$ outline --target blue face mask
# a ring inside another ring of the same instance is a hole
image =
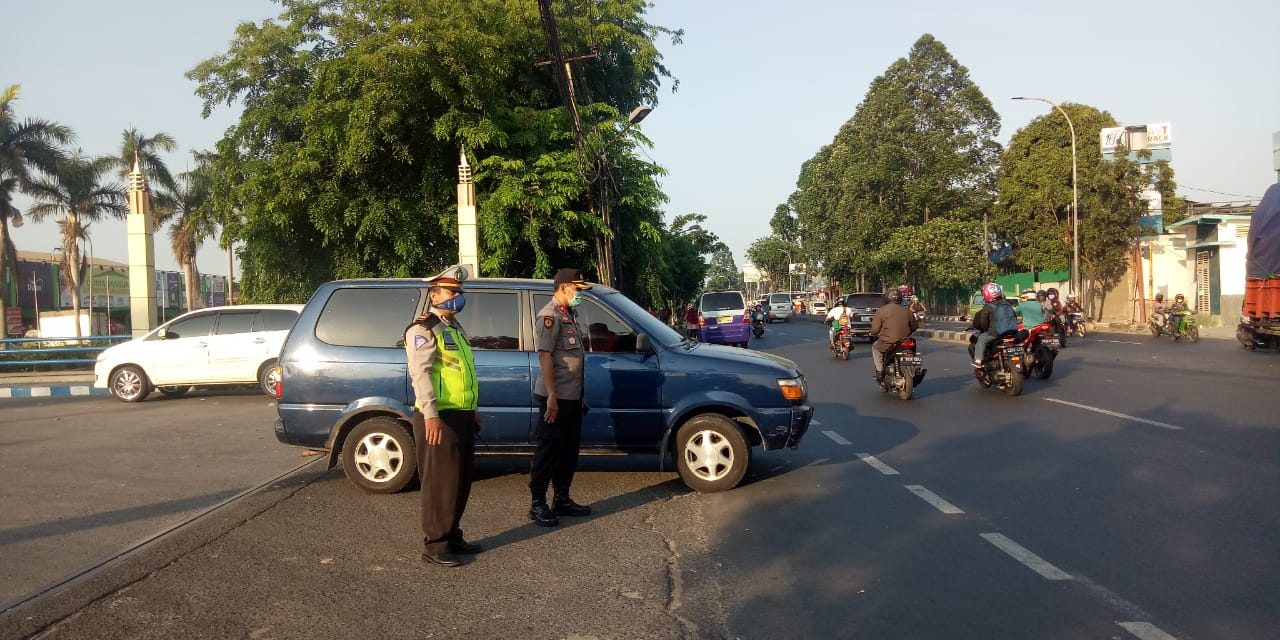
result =
[[[581,292],[576,292],[569,302],[568,301],[568,306],[572,308],[579,306],[583,301],[583,297]]]
[[[458,313],[462,312],[465,307],[466,302],[464,293],[458,293],[457,295],[441,303],[434,305],[436,308],[446,312]]]

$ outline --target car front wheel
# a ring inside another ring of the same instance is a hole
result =
[[[683,481],[692,489],[701,493],[710,493],[728,490],[737,486],[744,477],[750,461],[751,449],[738,425],[724,416],[712,414],[703,414],[690,419],[676,433],[676,443],[677,469]]]
[[[126,365],[113,372],[109,379],[109,389],[112,395],[121,401],[133,403],[142,401],[148,396],[151,390],[151,384],[145,373],[138,367],[134,365]]]
[[[368,493],[387,494],[399,492],[411,481],[416,472],[415,444],[409,432],[401,421],[388,416],[377,416],[362,421],[349,432],[343,443],[341,455],[343,471],[350,481]]]

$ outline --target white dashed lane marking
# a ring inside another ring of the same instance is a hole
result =
[[[1133,635],[1141,640],[1178,640],[1173,636],[1168,634],[1149,622],[1118,622],[1117,624]]]
[[[1090,406],[1053,398],[1044,398],[1048,401],[1090,411],[1154,426],[1172,430],[1182,430],[1182,427],[1162,422],[1139,417]]]
[[[1112,340],[1095,340],[1095,342],[1103,342],[1121,344],[1138,345],[1142,345],[1145,343],[1137,342],[1124,341]]]
[[[904,485],[908,490],[939,510],[941,512],[945,514],[962,514],[965,512],[949,502],[921,485]]]
[[[1048,580],[1073,580],[1072,576],[1056,567],[1002,534],[998,533],[982,533],[981,537],[1007,554]]]
[[[864,462],[884,475],[899,475],[899,472],[886,464],[880,461],[874,456],[868,453],[857,453],[856,455]]]
[[[851,445],[851,442],[846,439],[842,436],[834,431],[827,430],[822,432],[829,438],[837,444],[842,445]]]

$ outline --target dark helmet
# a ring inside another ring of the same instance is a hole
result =
[[[1155,301],[1158,302],[1162,302],[1164,299],[1164,295],[1161,293],[1157,293],[1155,297]]]
[[[885,295],[885,299],[892,304],[901,304],[903,298],[903,294],[901,290],[896,288],[887,291]]]
[[[1184,295],[1180,293],[1175,296],[1175,301],[1185,301]]]
[[[835,306],[845,306],[845,302],[844,298],[837,298],[835,302]]]
[[[1044,290],[1040,290],[1036,292],[1036,295],[1037,299],[1046,299],[1048,296],[1048,292]]]

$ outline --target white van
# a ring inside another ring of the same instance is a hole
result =
[[[775,292],[768,295],[768,319],[770,323],[776,320],[789,321],[793,311],[793,299],[791,294],[787,292]]]
[[[139,338],[110,347],[99,354],[95,367],[95,387],[108,389],[113,396],[124,402],[143,401],[155,388],[168,396],[181,396],[197,385],[258,384],[266,395],[274,395],[277,380],[275,364],[283,344],[304,305],[237,305],[202,309],[182,315]]]

